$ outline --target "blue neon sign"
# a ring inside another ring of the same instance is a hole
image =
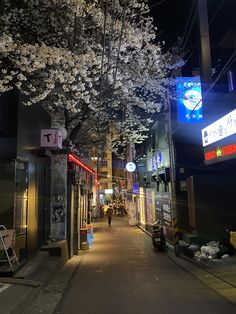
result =
[[[133,194],[136,195],[138,194],[139,189],[139,185],[135,183],[134,185],[133,183]]]
[[[203,119],[202,101],[201,84],[199,77],[177,77],[176,80],[177,95],[178,109],[178,122],[183,123],[192,123],[201,122]]]

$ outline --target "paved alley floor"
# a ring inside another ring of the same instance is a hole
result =
[[[95,224],[96,229],[94,233],[95,238],[93,247],[81,258],[79,266],[68,286],[59,304],[54,313],[103,314],[143,314],[156,313],[161,314],[188,313],[227,314],[236,313],[236,307],[194,277],[171,259],[168,252],[164,253],[158,252],[153,249],[150,237],[138,228],[129,226],[126,217],[113,217],[112,226],[108,227],[105,219]]]

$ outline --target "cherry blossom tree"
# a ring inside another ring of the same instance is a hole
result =
[[[93,145],[98,146],[104,144],[108,133],[120,133],[119,141],[115,140],[113,146],[114,150],[130,141],[139,143],[143,141],[152,121],[151,116],[160,110],[165,99],[167,89],[171,83],[169,75],[172,70],[181,67],[182,61],[178,54],[171,52],[163,52],[161,45],[156,42],[155,35],[156,31],[152,19],[148,14],[149,10],[147,0],[2,0],[0,7],[0,27],[2,31],[0,38],[0,94],[16,87],[23,96],[24,104],[29,106],[40,103],[52,116],[54,126],[65,126],[68,131],[70,140],[78,147]]]

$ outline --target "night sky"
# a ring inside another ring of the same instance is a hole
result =
[[[170,49],[177,41],[178,37],[182,38],[180,51],[184,53],[184,59],[187,63],[182,69],[182,76],[191,76],[199,74],[200,60],[200,50],[198,14],[197,5],[197,0],[149,0],[151,14],[154,19],[154,24],[158,27],[157,36],[157,41],[165,41],[167,49]],[[236,0],[208,0],[208,17],[211,52],[211,65],[214,70],[213,81],[219,76],[220,78],[217,82],[217,88],[213,89],[219,93],[223,93],[228,91],[227,78],[227,72],[229,69],[233,71],[236,78],[236,56],[229,67],[225,67],[236,50]],[[208,117],[213,117],[215,112],[221,112],[218,107],[221,105],[217,97],[212,102],[208,109],[204,109]],[[232,105],[230,100],[224,102],[226,107]],[[184,130],[180,129],[178,132],[183,137]],[[210,107],[211,111],[207,111]]]
[[[154,23],[158,28],[158,40],[164,40],[169,43],[175,43],[177,40],[177,38],[183,36],[184,31],[189,10],[191,6],[192,0],[149,0],[150,7],[151,13],[154,19]]]
[[[191,75],[190,71],[199,68],[199,28],[198,23],[197,0],[149,0],[150,12],[154,19],[154,24],[158,27],[157,36],[157,41],[160,42],[165,41],[166,46],[168,49],[178,42],[178,37],[182,38],[181,45],[181,49],[185,52],[184,57],[187,60],[185,69],[188,73],[184,74]],[[212,67],[218,71],[223,67],[232,54],[232,51],[236,49],[236,0],[208,0],[208,19],[212,58]],[[229,34],[233,31],[235,35],[230,37]]]

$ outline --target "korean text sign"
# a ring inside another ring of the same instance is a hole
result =
[[[197,123],[202,121],[203,117],[202,102],[201,83],[199,77],[177,77],[176,80],[177,95],[178,111],[178,122],[183,123]]]

